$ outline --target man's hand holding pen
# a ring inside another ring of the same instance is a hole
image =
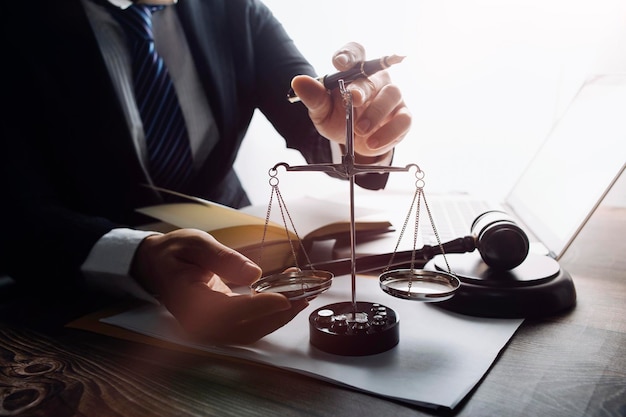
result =
[[[341,73],[332,76],[345,74],[350,76],[348,87],[352,94],[355,111],[355,140],[354,147],[358,164],[376,163],[385,159],[408,132],[411,124],[411,116],[404,102],[399,88],[393,84],[387,71],[382,70],[367,76],[361,74],[357,76],[351,75],[351,70],[365,61],[365,50],[360,44],[349,43],[335,53],[333,57],[333,64]],[[345,110],[341,96],[337,88],[329,89],[319,80],[306,76],[297,76],[292,81],[292,90],[309,110],[309,114],[321,135],[342,145],[345,143]]]

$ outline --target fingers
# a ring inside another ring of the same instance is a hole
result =
[[[321,114],[329,114],[332,110],[326,89],[318,82],[312,78],[307,76],[296,76],[292,81],[291,87],[308,109]],[[332,60],[335,67],[340,71],[345,71],[364,61],[365,59],[365,48],[356,42],[352,42],[345,45],[334,54]]]
[[[401,106],[404,106],[401,93],[398,87],[392,84],[386,84],[372,92],[364,93],[362,88],[355,86],[353,90],[358,93],[352,96],[357,100],[361,102],[361,107],[358,111],[358,117],[355,121],[355,133],[359,135],[369,135],[373,129],[384,124]]]
[[[412,119],[411,115],[401,99],[399,102],[393,92],[389,92],[390,97],[387,97],[386,91],[381,91],[382,96],[373,101],[364,111],[357,116],[355,123],[355,131],[357,138],[355,145],[355,151],[359,154],[365,156],[375,156],[382,155],[388,152],[400,142],[410,130]]]
[[[381,91],[381,90],[387,86],[393,86],[400,92],[398,88],[392,84],[388,71],[382,71],[368,77],[358,78],[348,85],[348,89],[351,91],[353,99],[353,103],[356,108],[360,107],[376,97]]]
[[[362,156],[375,156],[382,155],[388,152],[404,138],[410,129],[412,117],[404,102],[400,89],[390,82],[387,72],[382,72],[371,77],[357,80],[349,86],[353,96],[353,100],[356,109],[355,114],[355,151]]]
[[[240,319],[221,336],[230,343],[246,344],[251,343],[269,334],[282,327],[290,321],[300,312],[308,306],[307,302],[303,300],[289,302],[284,296],[277,294],[271,294],[267,293],[250,296],[242,296],[232,297],[231,301],[239,313],[233,316]],[[289,308],[283,309],[286,304]]]
[[[393,84],[387,71],[381,71],[366,78],[358,78],[347,86],[352,94],[354,107],[355,137],[354,150],[361,157],[378,158],[382,155],[388,154],[406,135],[410,129],[412,117],[404,102],[399,88]],[[308,76],[297,76],[292,81],[292,88],[307,108],[311,119],[320,134],[329,139],[339,143],[345,143],[345,112],[342,98],[337,89],[328,92],[321,83]],[[337,51],[333,57],[333,62],[339,71],[344,71],[365,60],[365,50],[359,43],[349,43]]]
[[[261,268],[238,252],[222,244],[209,234],[200,230],[190,229],[181,229],[169,233],[163,236],[169,240],[163,244],[171,251],[175,251],[170,255],[181,263],[181,268],[185,263],[190,267],[185,271],[188,279],[193,279],[194,272],[200,275],[196,279],[206,281],[215,273],[229,282],[244,285],[251,283],[261,276]]]
[[[260,278],[262,272],[259,266],[240,253],[222,244],[208,234],[204,238],[207,242],[206,248],[207,252],[199,260],[208,270],[213,272],[230,283],[241,285],[246,285],[251,283]]]
[[[365,61],[366,56],[365,49],[363,46],[355,42],[350,42],[345,45],[334,53],[332,60],[333,64],[337,70],[342,71],[348,70],[358,63]]]
[[[379,127],[365,139],[365,146],[361,146],[355,145],[356,150],[360,155],[367,156],[374,156],[383,155],[393,149],[409,132],[412,120],[411,116],[406,107],[400,107],[393,115],[388,122]]]
[[[248,344],[257,340],[283,326],[287,323],[309,304],[304,300],[291,303],[283,295],[272,293],[231,296],[214,291],[202,283],[196,282],[179,286],[167,297],[165,305],[176,318],[188,334],[195,339],[207,342],[225,344]]]

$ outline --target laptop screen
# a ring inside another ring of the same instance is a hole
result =
[[[626,74],[598,76],[587,80],[575,96],[563,115],[554,126],[538,152],[529,164],[507,198],[506,202],[533,233],[558,259],[564,252],[624,169],[626,162]]]

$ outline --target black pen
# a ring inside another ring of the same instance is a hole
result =
[[[349,70],[323,76],[317,79],[319,81],[329,90],[331,90],[338,87],[338,81],[342,79],[346,85],[360,78],[365,78],[378,72],[390,67],[390,66],[401,62],[404,58],[404,56],[392,55],[390,56],[386,56],[378,59],[366,61],[357,64]],[[292,104],[301,100],[299,98],[291,88],[287,94],[287,98]]]

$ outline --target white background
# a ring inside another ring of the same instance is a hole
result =
[[[426,191],[464,191],[503,197],[580,85],[588,74],[626,72],[626,2],[621,0],[368,0],[265,0],[320,75],[334,71],[330,62],[333,52],[348,41],[356,41],[364,45],[370,59],[395,53],[408,56],[404,62],[390,69],[394,82],[400,86],[413,117],[413,126],[405,139],[396,149],[395,166],[415,162],[426,172]],[[235,166],[254,204],[267,204],[270,190],[266,171],[281,160],[295,166],[304,162],[299,153],[285,149],[283,140],[261,115],[257,114]],[[346,184],[317,173],[288,173],[281,176],[281,188],[286,199],[304,195],[326,195],[344,191]],[[414,182],[404,174],[392,174],[388,188],[411,189]]]

